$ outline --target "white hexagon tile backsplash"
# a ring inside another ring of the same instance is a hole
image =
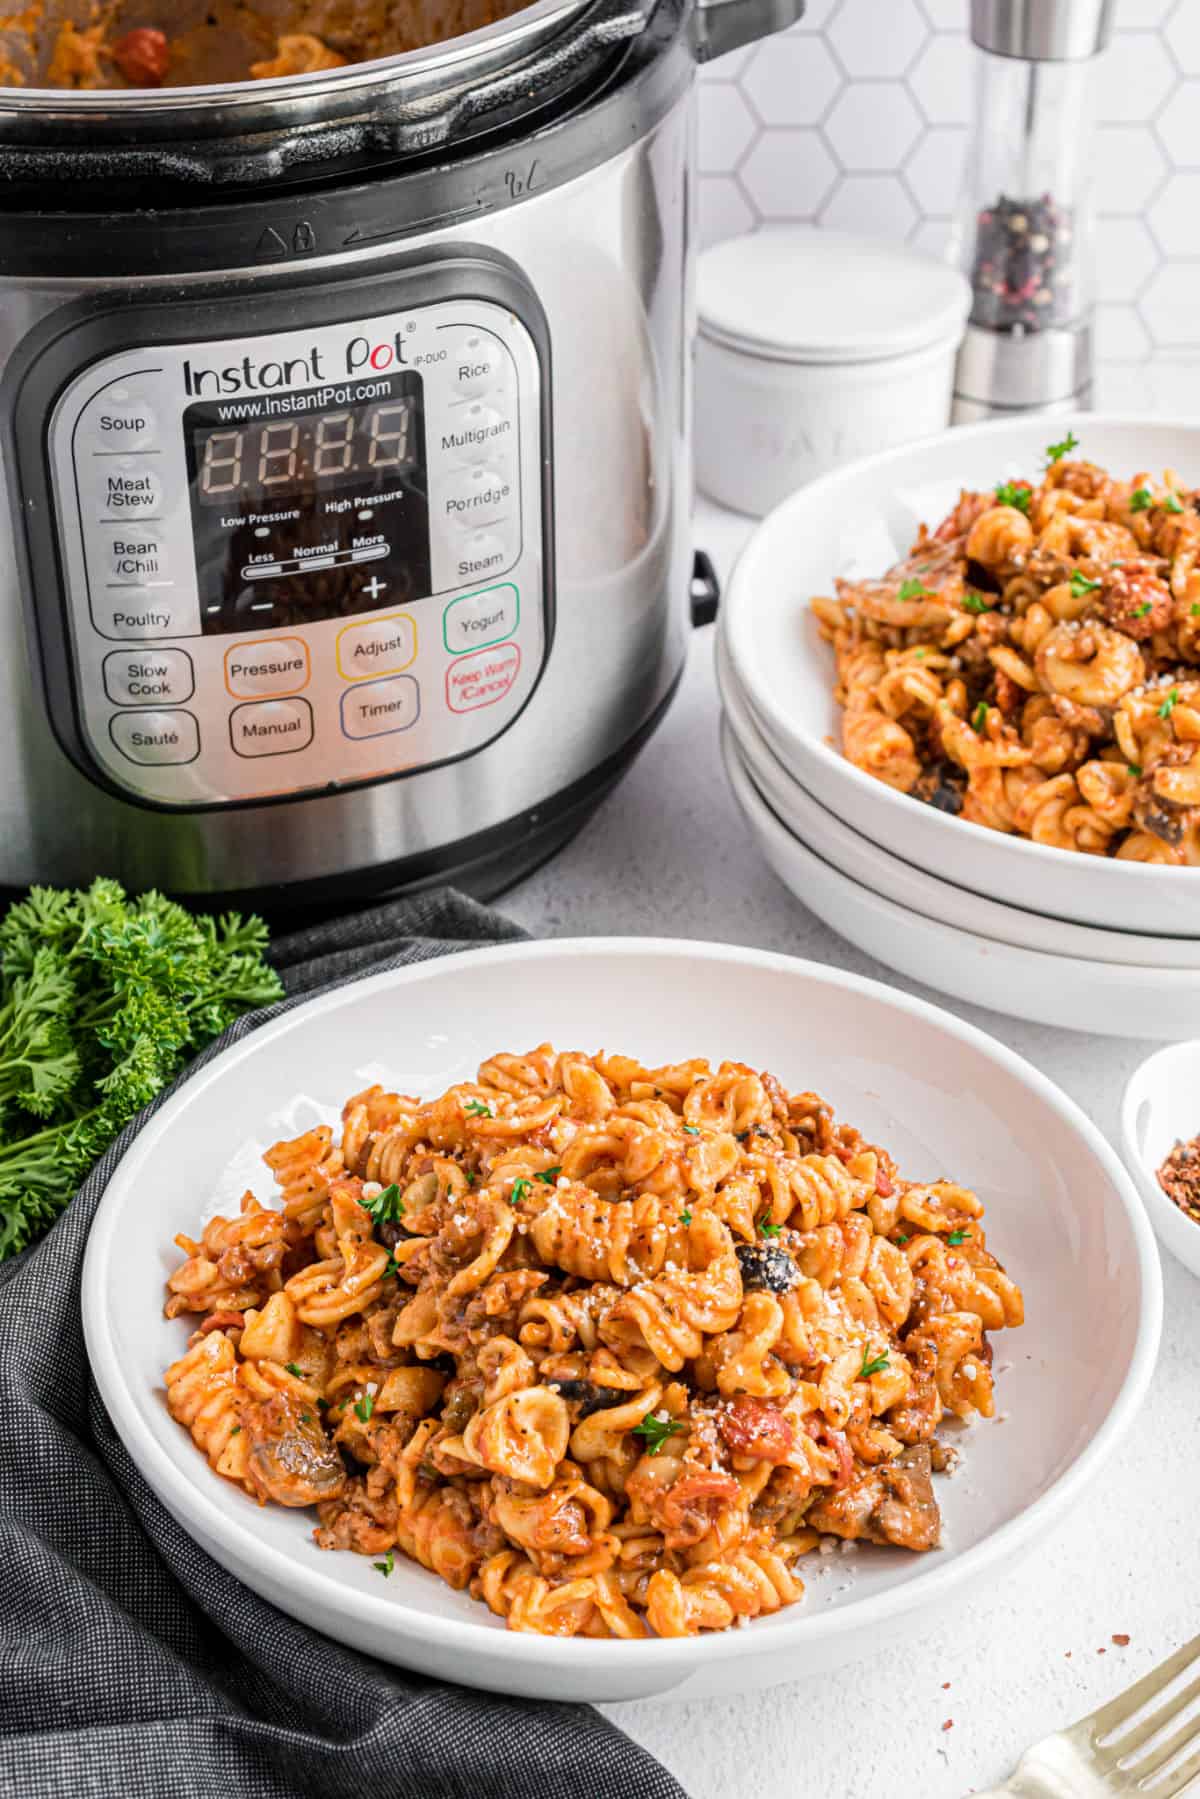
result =
[[[705,243],[775,222],[799,220],[885,235],[942,254],[958,202],[973,98],[972,53],[966,33],[967,0],[809,0],[805,18],[787,33],[708,65],[702,75],[699,109],[700,229]],[[1200,413],[1200,0],[1118,0],[1113,46],[1092,74],[1095,115],[1094,198],[1097,217],[1097,405]]]

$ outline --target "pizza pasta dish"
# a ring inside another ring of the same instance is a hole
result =
[[[261,1503],[317,1508],[316,1544],[369,1556],[385,1578],[401,1553],[482,1600],[514,1630],[598,1637],[690,1636],[773,1612],[802,1596],[798,1561],[826,1537],[928,1550],[939,1544],[940,1517],[931,1479],[954,1459],[936,1435],[941,1420],[993,1415],[991,1331],[1023,1322],[1022,1294],[986,1246],[979,1198],[953,1181],[912,1182],[814,1093],[788,1094],[774,1077],[738,1063],[695,1060],[652,1069],[619,1054],[559,1054],[547,1043],[525,1055],[499,1054],[430,1103],[373,1087],[346,1103],[339,1142],[327,1126],[274,1146],[265,1157],[281,1192],[270,1207],[245,1194],[238,1217],[211,1219],[168,1280],[167,1316],[198,1320],[187,1350],[165,1371],[167,1405],[215,1470]]]
[[[1121,480],[1089,462],[1069,459],[1077,441],[1071,436],[1050,449],[1039,480],[1011,480],[985,492],[963,492],[951,513],[931,532],[923,525],[908,556],[881,578],[837,581],[836,595],[812,601],[823,636],[834,645],[844,753],[853,764],[896,789],[972,822],[1058,848],[1169,866],[1200,866],[1200,520],[1196,493],[1183,489],[1169,471],[1161,481],[1142,473]]]

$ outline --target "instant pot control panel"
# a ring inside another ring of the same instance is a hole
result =
[[[145,804],[186,809],[290,797],[386,779],[473,755],[514,722],[540,678],[552,631],[547,340],[538,302],[515,271],[489,258],[457,257],[317,290],[125,307],[60,330],[27,364],[16,404],[15,443],[47,695],[59,738],[94,778]]]

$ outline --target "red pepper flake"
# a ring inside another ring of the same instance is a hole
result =
[[[941,1726],[943,1732],[946,1732],[953,1728],[953,1719],[946,1719]]]
[[[1097,1655],[1102,1655],[1106,1654],[1106,1648],[1101,1647],[1096,1650]]]
[[[1114,1633],[1111,1638],[1112,1643],[1117,1646],[1122,1647],[1128,1646],[1131,1639],[1129,1633]]]
[[[1072,1655],[1072,1652],[1068,1651],[1064,1653],[1066,1659],[1071,1659]]]
[[[885,1170],[880,1166],[876,1169],[875,1182],[875,1189],[878,1196],[882,1198],[890,1198],[894,1192],[892,1181]]]
[[[942,1690],[949,1690],[951,1683],[948,1681],[942,1683]]]

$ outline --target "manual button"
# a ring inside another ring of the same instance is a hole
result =
[[[313,740],[314,729],[312,707],[306,699],[293,698],[258,702],[234,707],[229,722],[231,744],[236,754],[246,757],[260,757],[293,753],[307,747]]]
[[[188,763],[198,757],[200,744],[198,723],[190,712],[170,710],[144,710],[124,712],[115,716],[109,722],[110,736],[117,749],[130,761],[141,765],[154,766]]]
[[[194,671],[190,656],[180,649],[171,648],[157,651],[118,650],[105,655],[103,666],[103,680],[106,693],[113,702],[121,706],[144,705],[150,702],[172,705],[188,700],[194,691]]]
[[[457,655],[469,650],[491,647],[510,637],[518,627],[520,614],[518,589],[512,583],[504,583],[477,593],[459,597],[447,606],[443,619],[444,644],[449,653]]]

